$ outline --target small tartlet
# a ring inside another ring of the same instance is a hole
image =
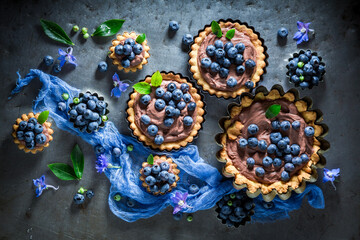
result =
[[[116,35],[116,39],[112,40],[112,46],[109,47],[110,52],[109,57],[113,60],[113,64],[117,66],[119,70],[123,70],[127,73],[131,71],[132,72],[137,72],[135,71],[140,70],[144,67],[142,66],[148,64],[148,60],[147,60],[150,56],[149,52],[150,48],[147,43],[148,43],[146,39],[145,40],[141,45],[143,46],[143,56],[142,60],[139,64],[125,68],[121,65],[121,61],[119,57],[115,54],[115,47],[126,40],[128,38],[136,39],[138,35],[134,32],[124,32],[121,36],[121,34]]]
[[[295,191],[296,193],[300,193],[304,191],[306,187],[306,182],[315,182],[317,179],[317,173],[316,168],[323,168],[327,160],[323,157],[322,153],[329,149],[330,145],[323,137],[327,134],[328,128],[325,124],[319,123],[323,120],[321,110],[311,110],[312,100],[306,97],[299,99],[299,92],[295,89],[291,89],[285,93],[280,85],[275,85],[270,92],[264,87],[258,87],[254,95],[249,93],[242,94],[240,104],[230,104],[228,108],[229,116],[222,118],[219,122],[220,127],[223,129],[223,133],[218,134],[215,139],[222,149],[217,152],[217,159],[221,162],[225,163],[223,170],[223,175],[227,177],[234,177],[233,186],[237,189],[247,188],[246,192],[248,196],[253,198],[262,193],[264,201],[271,201],[277,195],[283,200],[288,199],[291,195],[291,191]],[[273,101],[279,99],[283,99],[294,104],[306,123],[314,128],[315,132],[313,137],[312,154],[309,161],[286,182],[280,180],[270,184],[261,183],[250,179],[244,176],[233,164],[227,150],[227,141],[235,140],[241,133],[243,127],[242,123],[237,121],[233,122],[233,119],[241,113],[243,109],[249,107],[253,103],[259,101]]]
[[[22,114],[21,118],[16,118],[16,122],[13,126],[13,130],[12,135],[14,138],[14,143],[17,144],[19,149],[24,150],[26,154],[27,153],[32,152],[30,153],[35,154],[44,150],[44,148],[48,147],[49,146],[49,142],[53,140],[52,134],[54,133],[53,129],[51,129],[51,125],[52,125],[50,122],[46,121],[42,124],[43,128],[44,128],[43,133],[46,132],[45,136],[47,137],[45,144],[40,144],[42,145],[36,144],[36,145],[34,149],[29,149],[25,146],[25,142],[17,138],[16,133],[19,127],[19,123],[22,121],[27,121],[31,118],[35,117],[37,120],[40,113],[35,114],[32,112],[28,113],[30,114]]]
[[[231,91],[226,91],[213,88],[203,76],[201,72],[201,66],[199,66],[198,57],[198,53],[201,46],[205,39],[210,35],[214,35],[210,25],[206,25],[204,29],[199,31],[199,34],[194,38],[194,42],[191,47],[189,64],[193,77],[200,86],[211,95],[216,95],[217,97],[230,98],[234,98],[241,95],[242,93],[251,91],[243,85]],[[260,81],[261,77],[266,71],[265,69],[267,65],[266,59],[267,57],[266,51],[266,47],[264,46],[263,41],[253,27],[251,27],[246,24],[239,21],[234,21],[229,19],[227,20],[219,20],[218,23],[222,30],[230,27],[235,29],[243,34],[249,38],[256,52],[256,68],[252,73],[251,77],[247,80],[253,82],[254,86]],[[224,42],[229,40],[225,38],[225,34],[223,30],[223,36],[219,39]]]

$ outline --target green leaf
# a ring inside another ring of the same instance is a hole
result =
[[[103,22],[98,28],[97,28],[91,36],[111,36],[116,34],[121,28],[125,20],[119,19],[114,19]]]
[[[67,34],[65,32],[60,26],[53,22],[42,19],[40,21],[45,34],[50,38],[56,41],[69,45],[75,45],[71,40]]]
[[[79,180],[80,179],[81,179],[83,174],[84,164],[84,156],[78,144],[76,144],[74,148],[72,150],[71,155],[71,159],[72,161],[75,174]]]
[[[220,25],[215,21],[212,21],[211,26],[212,32],[219,38],[221,38],[222,37],[222,33]]]
[[[146,35],[143,33],[141,34],[136,38],[136,42],[140,44],[144,42],[146,38]]]
[[[143,94],[150,94],[151,92],[151,87],[149,83],[145,82],[138,82],[140,83],[136,83],[133,87],[138,93]]]
[[[266,118],[271,119],[275,117],[280,113],[281,109],[281,105],[277,104],[274,104],[272,105],[267,109],[265,114],[266,116]]]
[[[151,165],[155,164],[154,163],[154,158],[152,154],[150,154],[147,159],[147,163]]]
[[[159,71],[157,71],[152,75],[151,80],[151,86],[157,87],[161,85],[162,81],[162,76]]]
[[[49,112],[48,110],[41,112],[37,119],[37,120],[39,124],[43,124],[48,118]]]
[[[230,40],[234,37],[235,33],[235,29],[231,29],[229,30],[228,30],[226,34],[226,38],[228,38]]]
[[[77,178],[74,171],[72,167],[67,164],[61,163],[52,163],[54,164],[49,164],[48,166],[55,176],[62,180],[76,180]]]

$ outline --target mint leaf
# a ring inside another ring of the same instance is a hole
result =
[[[221,38],[222,37],[222,33],[220,25],[215,21],[212,21],[211,26],[212,32],[219,38]]]
[[[229,30],[228,30],[226,34],[226,38],[228,38],[230,40],[234,37],[235,33],[235,29],[231,29]]]
[[[74,148],[72,150],[71,155],[71,159],[72,161],[75,174],[78,179],[81,179],[83,174],[84,164],[84,156],[78,144],[76,144]]]
[[[154,158],[152,154],[150,154],[147,159],[147,163],[151,165],[155,164],[154,163]]]
[[[150,94],[151,92],[151,87],[149,83],[145,82],[138,82],[140,83],[136,83],[133,87],[138,93],[143,94]]]
[[[162,81],[162,76],[159,71],[157,71],[152,75],[151,80],[151,86],[157,87],[161,85]]]
[[[139,37],[136,38],[136,42],[140,44],[144,42],[146,38],[146,35],[143,33],[137,36]]]
[[[274,104],[272,105],[267,109],[265,114],[266,116],[266,118],[271,119],[275,117],[280,113],[281,109],[281,105],[277,104]]]
[[[119,19],[112,19],[104,22],[97,28],[91,36],[111,36],[116,34],[121,28],[125,20]]]
[[[75,45],[71,40],[69,37],[61,27],[57,24],[53,22],[42,19],[40,21],[45,34],[50,38],[56,41],[69,45]]]
[[[74,171],[72,167],[67,164],[61,163],[52,163],[54,164],[49,164],[48,166],[55,176],[62,180],[76,180],[77,178]]]
[[[39,124],[43,124],[48,118],[49,112],[48,110],[41,112],[37,119],[37,120]]]

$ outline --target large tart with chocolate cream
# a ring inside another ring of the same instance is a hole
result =
[[[202,88],[210,94],[219,97],[230,98],[234,98],[240,95],[244,92],[249,92],[260,80],[266,66],[266,58],[265,51],[262,40],[259,39],[259,35],[251,28],[246,25],[239,22],[225,21],[219,21],[219,25],[222,33],[222,37],[218,37],[212,31],[211,26],[206,26],[195,39],[191,48],[189,64],[193,77]],[[235,30],[234,36],[229,40],[225,34],[230,30]]]
[[[251,197],[255,197],[261,193],[266,201],[270,201],[278,194],[281,199],[289,198],[293,189],[298,193],[305,189],[305,181],[314,182],[317,178],[316,167],[323,167],[326,161],[321,153],[329,148],[329,143],[321,138],[327,133],[327,126],[319,123],[322,119],[322,113],[318,110],[310,110],[311,100],[307,98],[298,99],[298,92],[293,89],[285,93],[280,86],[276,84],[269,93],[263,86],[257,89],[255,95],[245,94],[241,98],[241,104],[229,106],[230,117],[221,120],[220,124],[224,131],[216,136],[216,140],[223,148],[217,153],[218,160],[226,163],[222,173],[228,177],[234,177],[233,186],[238,189],[247,188],[247,194]],[[266,113],[272,105],[281,105],[281,111],[274,117],[269,117]]]
[[[127,111],[129,123],[134,135],[142,142],[146,145],[155,149],[166,150],[178,149],[185,146],[194,139],[201,127],[201,125],[204,120],[204,104],[199,93],[195,87],[183,77],[178,74],[162,72],[162,84],[158,87],[151,87],[151,92],[148,94],[141,94],[135,91],[130,94]],[[145,78],[146,83],[151,83],[151,75]]]

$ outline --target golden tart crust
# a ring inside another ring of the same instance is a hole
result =
[[[173,191],[171,190],[177,186],[177,183],[180,179],[181,178],[177,175],[181,172],[180,171],[177,167],[177,164],[173,162],[171,158],[167,158],[166,156],[154,156],[154,163],[159,164],[166,161],[167,162],[169,163],[171,172],[175,175],[176,179],[174,183],[170,185],[170,187],[168,191],[164,193],[161,193],[160,190],[157,192],[152,193],[152,194],[157,195],[161,195],[168,194],[166,193]],[[148,166],[153,166],[144,161],[142,164],[142,169],[140,169],[140,175],[141,173],[140,179],[142,182],[142,186],[151,194],[150,187],[145,181],[146,176],[143,173],[143,169]]]
[[[120,42],[124,41],[128,38],[133,38],[135,41],[138,35],[134,32],[124,32],[123,35],[117,34],[116,39],[112,40],[112,46],[109,47],[110,52],[109,56],[113,61],[113,65],[117,65],[119,70],[123,70],[127,73],[131,71],[135,72],[139,69],[140,71],[143,67],[144,64],[145,66],[148,62],[147,58],[151,57],[150,56],[149,52],[150,48],[147,44],[147,40],[146,40],[142,43],[144,54],[144,56],[141,63],[135,66],[124,68],[121,64],[121,62],[115,53],[115,48]]]
[[[327,126],[319,123],[322,119],[322,115],[320,111],[316,110],[310,110],[311,104],[309,99],[298,99],[298,92],[293,89],[285,93],[279,85],[277,85],[269,92],[263,87],[258,88],[255,96],[242,95],[240,105],[236,104],[229,106],[230,117],[222,119],[220,123],[225,133],[218,134],[216,137],[217,142],[222,148],[217,154],[218,161],[226,163],[223,169],[223,175],[227,177],[234,177],[233,186],[237,189],[247,188],[247,195],[250,197],[255,197],[262,194],[265,201],[271,201],[277,195],[284,200],[288,199],[291,195],[292,190],[298,193],[304,192],[306,186],[306,182],[315,182],[317,179],[316,167],[324,167],[326,160],[321,154],[329,148],[329,143],[321,138],[327,134]],[[270,100],[275,100],[277,99],[285,99],[288,101],[293,102],[306,123],[308,125],[313,127],[315,131],[313,138],[312,154],[308,162],[286,182],[280,180],[270,184],[261,183],[257,181],[246,178],[233,164],[227,152],[226,144],[228,139],[233,140],[239,136],[243,127],[242,123],[238,121],[232,122],[232,119],[240,114],[243,108],[248,107],[255,101]]]
[[[28,113],[30,114],[22,114],[21,118],[17,118],[16,122],[13,126],[13,130],[12,135],[14,138],[14,143],[18,145],[19,150],[23,150],[27,153],[30,152],[33,154],[35,154],[44,150],[44,148],[49,146],[49,142],[53,140],[52,134],[54,133],[53,129],[51,129],[51,123],[46,121],[43,125],[42,125],[47,134],[45,134],[47,138],[47,140],[45,144],[41,145],[36,145],[34,149],[30,149],[26,148],[25,143],[24,141],[21,141],[17,139],[16,132],[19,127],[19,123],[22,121],[26,121],[33,117],[37,119],[40,114],[40,113],[35,114],[35,116],[33,112]]]
[[[194,43],[191,47],[191,51],[189,54],[190,58],[189,62],[190,66],[190,70],[193,74],[193,78],[196,80],[198,85],[202,86],[203,90],[209,92],[210,95],[215,95],[218,97],[230,98],[234,98],[240,95],[245,92],[249,92],[249,89],[244,86],[244,85],[234,91],[223,91],[212,88],[208,82],[204,79],[201,73],[200,68],[197,61],[198,51],[202,43],[207,36],[212,33],[211,26],[205,28],[205,30],[199,33],[198,37],[195,38]],[[265,58],[266,60],[265,50],[259,37],[253,30],[244,25],[237,22],[225,21],[219,21],[220,28],[225,28],[230,25],[234,24],[235,29],[249,36],[252,43],[257,53],[256,64],[256,68],[253,73],[249,80],[253,82],[255,87],[260,80],[261,75],[264,73],[264,69],[266,66]]]
[[[136,98],[139,93],[135,91],[130,94],[130,98],[128,102],[128,107],[127,112],[128,116],[127,119],[129,122],[134,135],[142,142],[146,145],[152,147],[153,149],[157,149],[170,151],[174,149],[178,149],[185,146],[189,143],[193,141],[194,137],[199,133],[197,132],[201,129],[201,125],[204,120],[204,115],[205,113],[204,108],[204,104],[201,98],[200,94],[198,94],[197,89],[189,82],[178,74],[161,72],[163,80],[169,80],[176,81],[179,83],[187,83],[189,86],[189,92],[193,99],[196,104],[196,110],[197,115],[194,121],[193,127],[189,134],[186,138],[171,142],[165,142],[159,145],[155,144],[152,139],[146,136],[135,123],[135,115],[134,106]],[[144,82],[151,83],[151,76],[147,76]]]

